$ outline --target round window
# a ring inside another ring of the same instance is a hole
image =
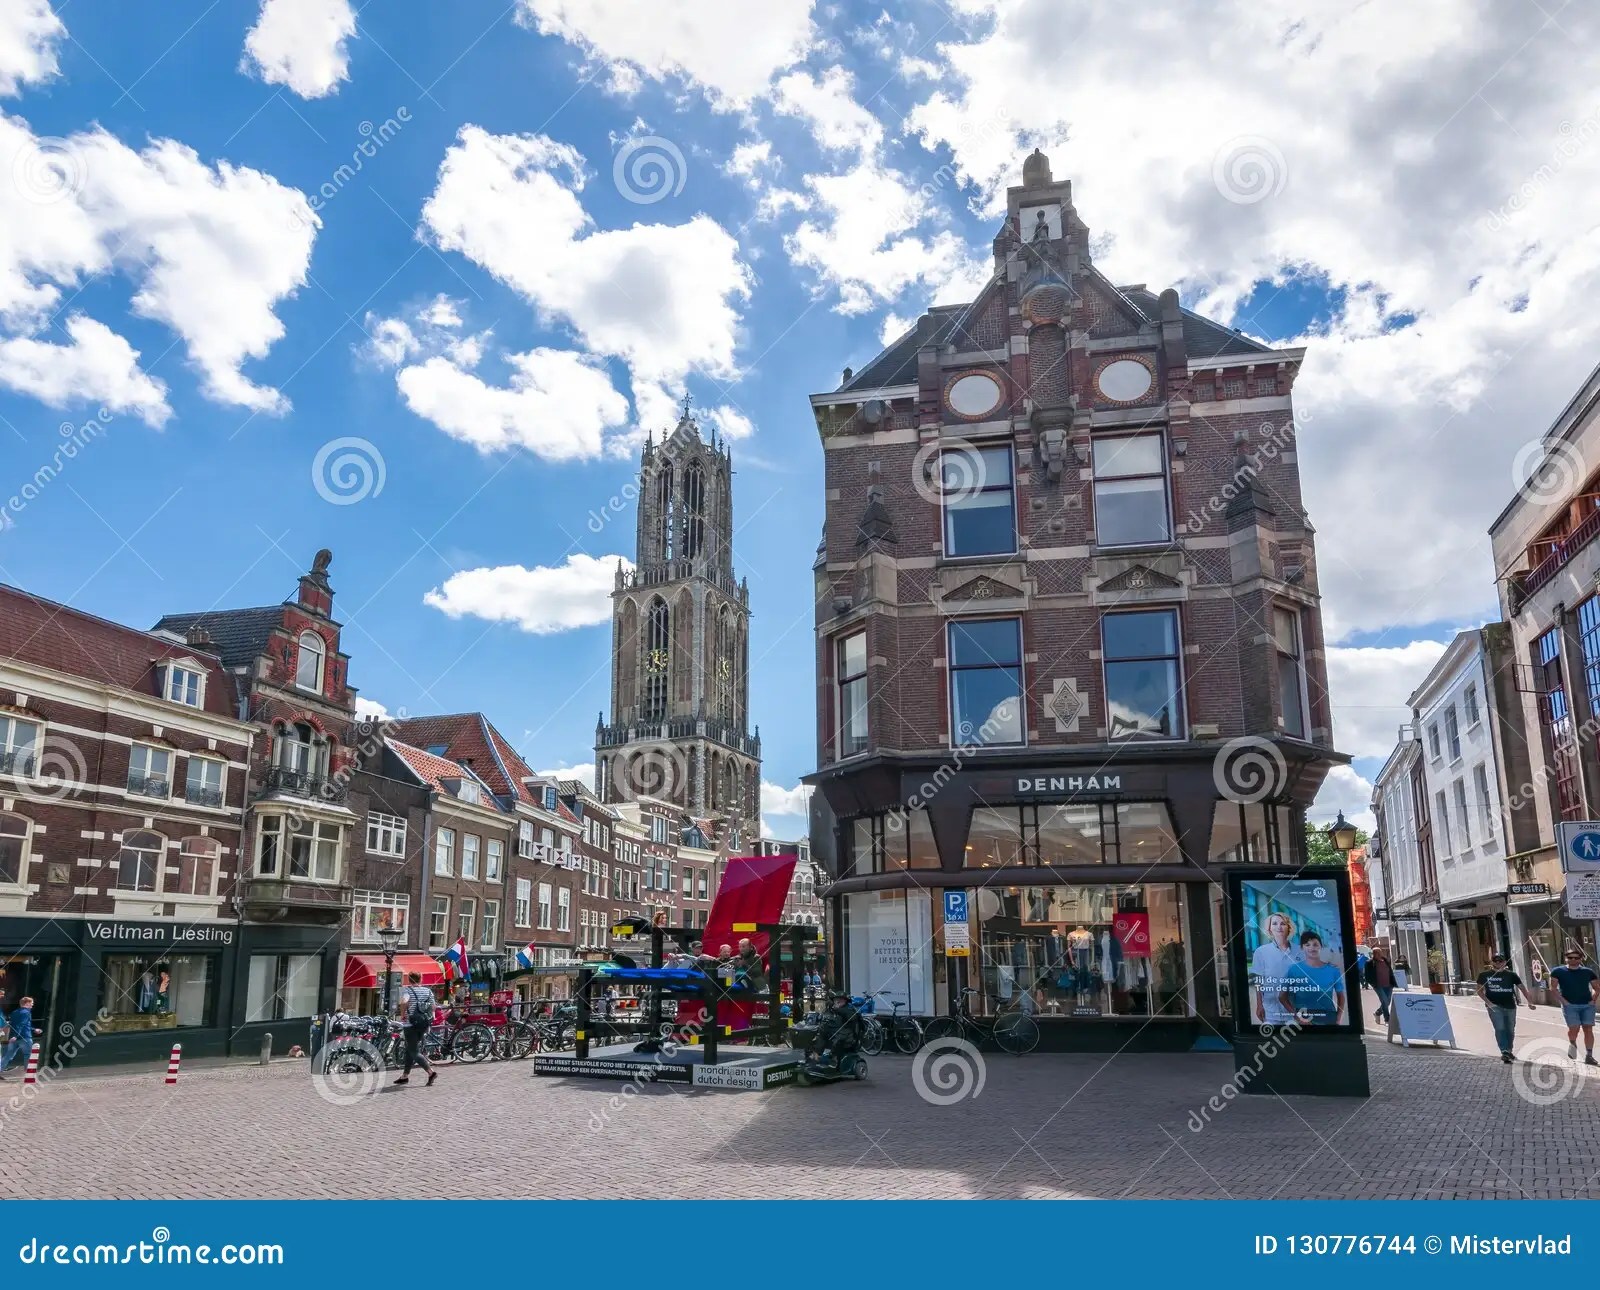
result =
[[[947,397],[949,407],[958,414],[965,417],[979,417],[994,411],[1000,403],[1002,391],[999,382],[989,375],[975,373],[961,376],[950,385]]]
[[[1100,371],[1097,380],[1099,392],[1106,399],[1118,402],[1127,402],[1143,397],[1149,390],[1153,382],[1151,371],[1142,363],[1128,358],[1111,362]]]

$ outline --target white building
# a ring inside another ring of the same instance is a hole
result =
[[[1421,831],[1418,799],[1423,786],[1421,745],[1412,726],[1401,727],[1400,740],[1375,779],[1372,804],[1377,823],[1378,857],[1388,919],[1378,922],[1374,934],[1389,937],[1395,964],[1408,963],[1412,981],[1426,982],[1429,937],[1437,935],[1442,924],[1437,905],[1437,889],[1429,840]]]
[[[1471,980],[1488,967],[1492,953],[1508,949],[1505,827],[1501,808],[1487,645],[1481,628],[1461,631],[1409,699],[1420,738],[1420,762],[1429,818],[1443,936],[1450,980]]]

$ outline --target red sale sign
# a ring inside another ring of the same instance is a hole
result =
[[[1143,912],[1116,913],[1113,922],[1113,933],[1122,945],[1125,957],[1149,958],[1150,954],[1150,939],[1149,916]]]

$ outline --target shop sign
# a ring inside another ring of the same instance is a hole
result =
[[[1091,773],[1087,775],[1048,775],[1020,777],[1016,780],[1016,791],[1019,795],[1097,793],[1120,792],[1122,788],[1121,775]]]
[[[1541,882],[1526,882],[1508,884],[1508,895],[1517,896],[1525,896],[1536,895],[1547,896],[1551,893],[1549,884]]]
[[[1398,1034],[1404,1046],[1408,1046],[1412,1040],[1456,1044],[1450,1017],[1444,996],[1427,993],[1402,993],[1393,995],[1390,1006],[1391,1020],[1390,1035]]]
[[[208,945],[231,946],[234,942],[235,927],[224,925],[199,925],[170,922],[126,922],[89,920],[84,924],[89,940],[122,943],[132,943],[167,948],[202,947]]]
[[[1562,870],[1567,873],[1600,873],[1600,821],[1570,821],[1560,824],[1558,831],[1558,846]]]
[[[1397,929],[1403,931],[1420,931],[1424,930],[1422,917],[1416,916],[1401,916],[1395,920]]]
[[[1123,912],[1115,915],[1112,924],[1113,934],[1121,944],[1125,957],[1149,959],[1150,955],[1149,915],[1145,912]]]
[[[1387,921],[1389,918],[1389,912],[1387,907],[1375,907],[1373,911],[1373,918],[1377,921]]]
[[[1600,873],[1592,874],[1573,874],[1569,876],[1566,888],[1566,911],[1569,918],[1580,920],[1600,919]]]

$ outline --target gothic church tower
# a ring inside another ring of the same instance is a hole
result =
[[[733,574],[731,456],[725,445],[704,440],[686,399],[678,425],[660,445],[647,441],[640,466],[635,570],[619,569],[613,593],[612,724],[599,723],[596,735],[596,787],[606,802],[628,801],[645,796],[673,802],[695,818],[717,821],[721,838],[751,846],[759,836],[760,745],[748,724],[748,650],[750,609],[747,584]]]

